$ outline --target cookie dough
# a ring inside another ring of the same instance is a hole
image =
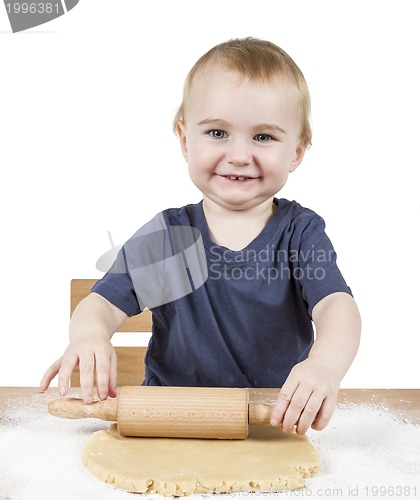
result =
[[[242,440],[223,440],[201,439],[121,437],[115,424],[106,431],[102,430],[93,434],[85,446],[83,453],[83,465],[101,480],[118,488],[133,492],[178,496],[196,494],[266,491],[276,492],[286,489],[298,489],[304,485],[304,479],[315,475],[319,467],[319,455],[306,436],[300,436],[294,433],[286,435],[279,429],[269,425],[257,426],[250,426],[248,439]]]

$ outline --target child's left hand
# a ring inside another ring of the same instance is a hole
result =
[[[270,423],[275,426],[282,424],[283,432],[288,433],[296,423],[296,433],[302,435],[311,427],[316,430],[323,430],[328,424],[333,414],[339,390],[340,378],[334,371],[319,360],[308,358],[293,367],[280,392],[279,396],[272,413]]]

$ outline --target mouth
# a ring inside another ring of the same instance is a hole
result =
[[[258,179],[258,177],[241,176],[231,175],[222,175],[219,177],[222,177],[229,180],[236,181],[242,181],[240,182],[250,181]]]

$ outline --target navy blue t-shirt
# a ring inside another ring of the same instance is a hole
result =
[[[314,212],[293,201],[273,199],[277,209],[261,233],[245,248],[239,251],[233,251],[212,242],[201,203],[164,211],[162,215],[167,227],[189,226],[198,230],[202,237],[208,274],[204,284],[185,296],[151,308],[153,320],[153,330],[145,361],[146,369],[144,385],[252,387],[281,387],[293,366],[307,357],[314,340],[314,334],[311,317],[313,307],[323,298],[335,292],[351,293],[336,264],[336,254],[326,234],[324,220]],[[91,288],[132,317],[142,311],[131,273],[127,272],[109,272]]]

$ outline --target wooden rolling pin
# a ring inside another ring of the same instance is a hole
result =
[[[87,405],[80,399],[62,398],[49,402],[48,412],[58,417],[71,418],[97,418],[108,421],[116,421],[120,435],[125,436],[201,438],[236,439],[245,439],[248,435],[248,424],[268,424],[273,406],[261,403],[249,404],[249,394],[246,388],[169,387],[143,386],[122,386],[117,398],[100,401]]]

